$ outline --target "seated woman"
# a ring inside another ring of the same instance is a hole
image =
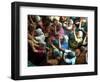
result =
[[[36,41],[34,34],[35,36],[34,32],[35,33],[34,29],[35,31],[35,24],[33,25],[30,24],[28,27],[28,61],[29,61],[34,65],[42,65],[42,62],[45,61],[46,57],[45,56],[45,48],[41,46],[37,40]]]
[[[55,37],[54,41],[53,39],[52,42],[53,52],[55,57],[62,57],[62,53],[59,49],[59,34],[56,34]]]
[[[39,16],[34,16],[35,22],[37,23],[37,27],[35,28],[41,28],[44,32],[44,28],[42,18]]]
[[[46,46],[45,37],[44,33],[43,33],[42,29],[39,28],[35,30],[35,38],[39,43],[40,45],[41,43],[42,47],[45,47]]]
[[[54,33],[57,34],[58,32],[60,38],[61,37],[64,35],[64,29],[62,27],[61,23],[59,22],[60,21],[54,18],[53,20],[53,24],[52,25],[54,28]]]

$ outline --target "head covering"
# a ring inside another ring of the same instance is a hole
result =
[[[45,34],[41,31],[43,30],[39,28],[34,31],[37,33],[38,36]]]
[[[36,22],[38,22],[42,19],[41,18],[40,16],[35,16]]]
[[[75,55],[71,52],[69,52],[65,54],[65,61],[67,59],[71,59],[75,57]]]
[[[75,53],[70,50],[67,50],[64,54],[64,61],[68,64],[75,64],[75,62],[76,58]]]

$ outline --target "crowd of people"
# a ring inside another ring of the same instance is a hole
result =
[[[87,64],[88,62],[88,46],[87,48],[88,42],[88,29],[87,31],[88,25],[87,17],[77,17],[71,16],[73,17],[65,16],[46,16],[32,15],[28,15],[28,66],[37,66],[54,65],[64,65],[81,64]]]

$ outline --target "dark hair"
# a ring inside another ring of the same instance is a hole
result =
[[[68,52],[66,56],[64,57],[66,58],[71,59],[76,56],[71,52]]]

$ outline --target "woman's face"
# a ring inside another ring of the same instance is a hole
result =
[[[58,22],[60,21],[56,20],[52,23],[54,23],[54,25],[58,25]]]

